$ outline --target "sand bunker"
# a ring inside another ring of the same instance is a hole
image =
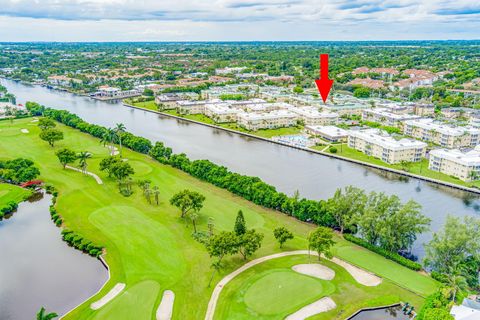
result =
[[[331,269],[323,265],[319,264],[300,264],[292,267],[293,270],[299,273],[318,278],[324,280],[332,280],[335,276],[335,272]]]
[[[102,307],[107,303],[117,296],[125,287],[125,283],[117,283],[106,295],[99,300],[91,304],[91,309],[96,310],[100,309]]]
[[[171,320],[173,311],[174,300],[175,296],[173,292],[169,290],[165,290],[167,291],[164,291],[162,299],[156,313],[156,320]]]
[[[357,282],[363,285],[368,286],[375,286],[379,285],[383,280],[379,277],[353,265],[344,261],[334,257],[331,261],[341,266],[347,270]]]
[[[336,308],[335,302],[329,297],[325,297],[316,301],[300,309],[294,313],[286,317],[285,320],[302,320],[310,317],[319,313],[325,312]]]
[[[29,130],[27,129],[21,129],[21,132],[27,134],[25,133],[29,133]]]

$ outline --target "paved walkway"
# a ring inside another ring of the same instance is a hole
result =
[[[117,296],[125,287],[125,283],[117,283],[107,294],[97,301],[92,303],[90,306],[92,310],[97,310],[104,306],[107,303]]]
[[[91,172],[88,172],[88,171],[84,174],[86,174],[94,178],[99,185],[103,184],[103,182],[99,176]],[[84,173],[84,172],[80,169],[67,165],[65,168],[79,172]]]
[[[213,320],[214,315],[217,303],[221,292],[224,286],[230,282],[231,280],[244,271],[254,266],[269,260],[278,258],[283,257],[297,255],[309,255],[318,256],[317,252],[305,250],[299,250],[295,251],[291,251],[274,254],[256,259],[249,262],[239,268],[226,276],[217,284],[212,293],[207,309],[205,320]],[[346,265],[354,266],[340,259],[334,258],[337,261],[342,261]],[[365,273],[370,273],[358,267],[356,271],[361,270]]]
[[[171,320],[173,311],[173,308],[175,296],[174,292],[170,290],[167,290],[163,292],[162,300],[156,312],[156,320]]]

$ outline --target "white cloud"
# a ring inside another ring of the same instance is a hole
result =
[[[82,41],[198,40],[352,40],[375,39],[411,39],[480,38],[480,7],[467,0],[383,0],[189,0],[0,0],[0,41],[24,41],[33,40]]]

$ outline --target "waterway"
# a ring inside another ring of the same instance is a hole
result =
[[[147,138],[153,141],[163,141],[177,153],[184,152],[192,159],[208,159],[218,164],[223,165],[236,172],[259,177],[279,190],[292,195],[297,189],[301,196],[312,199],[325,199],[332,196],[336,189],[351,185],[370,191],[380,191],[397,195],[404,201],[413,199],[422,205],[423,213],[432,219],[431,230],[436,231],[444,224],[447,215],[480,217],[480,203],[478,195],[402,176],[323,156],[236,134],[141,110],[124,107],[120,101],[108,102],[94,100],[86,97],[4,79],[0,79],[0,83],[7,87],[9,91],[17,96],[17,102],[35,101],[49,107],[69,110],[89,122],[109,127],[122,122],[130,132]],[[424,253],[422,244],[431,239],[431,231],[419,236],[413,248],[413,253],[421,257]]]
[[[78,305],[99,290],[108,277],[108,273],[100,261],[68,246],[61,238],[60,229],[56,227],[50,218],[49,209],[51,202],[51,195],[36,194],[28,201],[21,203],[15,213],[0,222],[0,320],[30,320],[36,318],[36,314],[42,306],[51,312],[55,312],[61,315]]]

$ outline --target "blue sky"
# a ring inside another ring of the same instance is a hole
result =
[[[0,41],[191,41],[284,40],[386,40],[409,39],[480,39],[480,2],[471,0],[390,0],[384,1],[366,0],[170,0],[0,0]]]

